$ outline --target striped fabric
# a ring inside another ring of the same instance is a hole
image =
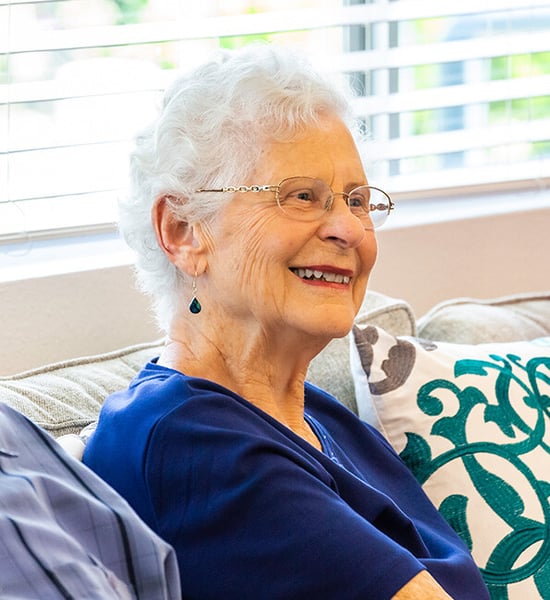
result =
[[[123,499],[86,467],[65,453],[52,437],[21,414],[0,402],[0,598],[81,599],[139,598],[148,600],[180,598],[179,579],[174,551],[147,528]]]

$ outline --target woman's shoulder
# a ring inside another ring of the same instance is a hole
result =
[[[150,522],[154,518],[147,500],[147,473],[156,470],[160,460],[166,459],[167,466],[174,464],[174,457],[206,460],[209,444],[216,442],[224,431],[231,431],[233,423],[239,418],[241,423],[247,422],[237,399],[231,392],[207,380],[191,377],[152,362],[146,365],[125,390],[118,391],[108,397],[102,408],[96,428],[86,446],[83,461],[126,497],[134,499],[134,505],[139,502],[139,513]],[[223,457],[223,446],[217,454]]]
[[[229,392],[207,380],[190,377],[178,371],[162,366],[153,361],[145,365],[125,389],[114,392],[105,401],[101,409],[96,429],[89,442],[84,457],[92,455],[90,449],[95,450],[99,447],[102,454],[104,448],[110,445],[118,447],[124,446],[129,450],[140,453],[145,452],[148,441],[155,430],[167,430],[176,423],[191,424],[198,419],[208,420],[208,414],[214,413],[213,406],[220,403],[227,403]]]

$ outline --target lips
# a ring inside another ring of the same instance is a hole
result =
[[[347,275],[330,270],[321,269],[299,268],[291,268],[290,270],[302,279],[313,281],[315,280],[320,281],[324,281],[330,283],[337,283],[346,285],[350,283],[351,277]]]

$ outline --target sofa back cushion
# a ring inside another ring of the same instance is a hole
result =
[[[136,373],[147,361],[159,354],[161,343],[156,342],[131,346],[114,352],[56,363],[8,377],[0,377],[0,401],[14,408],[57,437],[71,433],[77,433],[84,427],[96,419],[103,401],[112,392],[125,388]]]
[[[432,340],[468,344],[528,340],[550,335],[550,292],[517,294],[488,300],[460,298],[439,303],[418,320],[417,328],[418,337]]]

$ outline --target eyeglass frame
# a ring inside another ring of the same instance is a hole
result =
[[[350,197],[356,189],[363,188],[373,189],[381,193],[387,198],[389,202],[386,213],[386,218],[389,216],[391,211],[395,209],[395,204],[389,194],[380,188],[367,184],[360,185],[356,187],[349,192],[334,192],[330,186],[320,178],[305,176],[294,176],[282,179],[279,184],[228,186],[214,189],[198,188],[194,193],[239,193],[252,192],[256,193],[269,191],[275,193],[277,204],[283,213],[292,218],[284,209],[280,201],[280,188],[284,182],[293,179],[307,179],[323,181],[331,193],[330,201],[326,205],[323,211],[328,212],[332,209],[335,196],[340,195],[344,196],[349,209],[350,207],[349,200]],[[317,219],[311,219],[312,222]],[[371,210],[366,213],[370,214]],[[379,226],[384,224],[385,221]]]

